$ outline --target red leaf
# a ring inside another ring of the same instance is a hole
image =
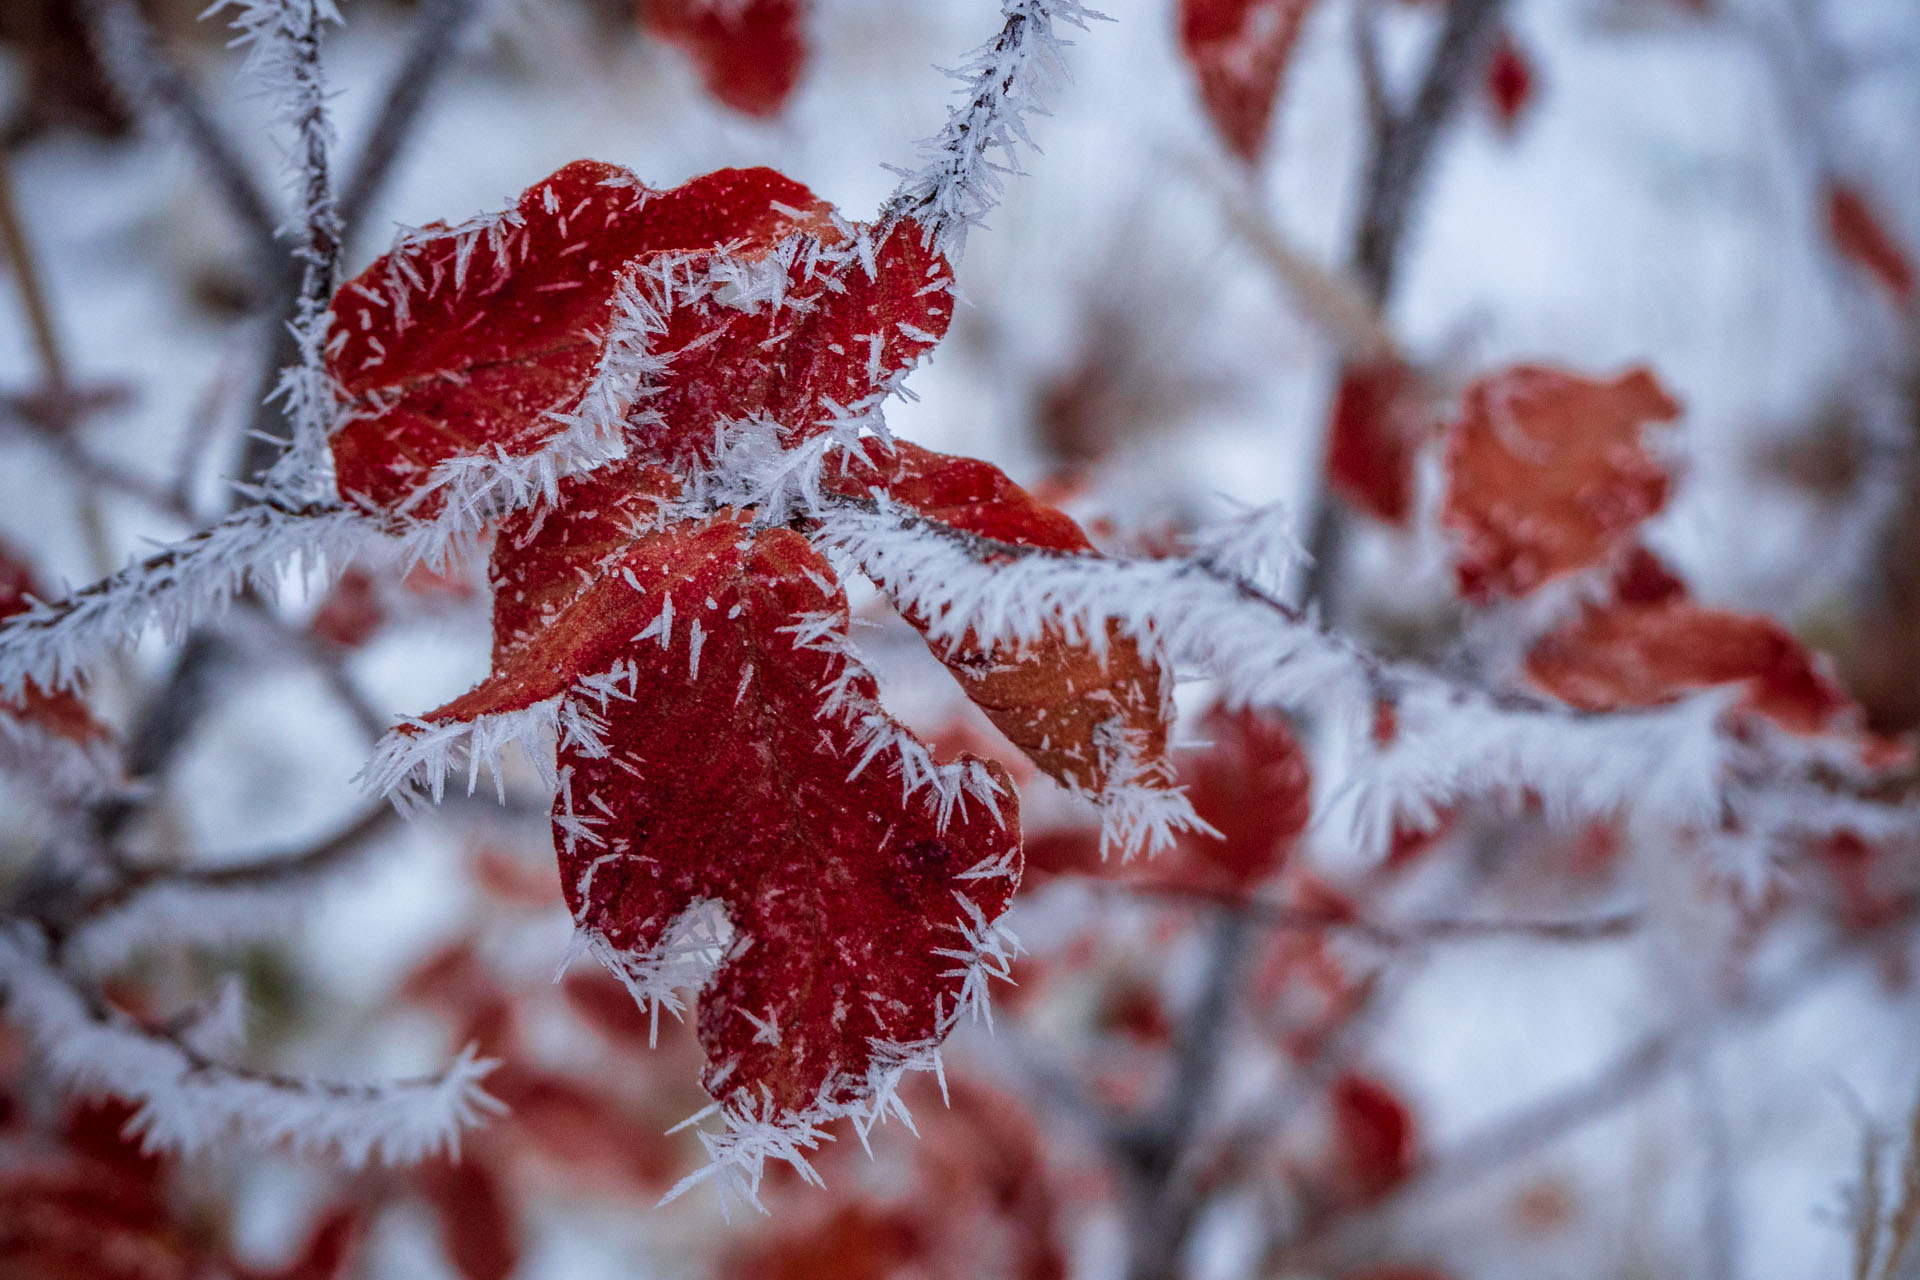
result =
[[[1441,520],[1458,534],[1457,577],[1463,594],[1475,601],[1528,594],[1552,578],[1601,563],[1627,545],[1639,523],[1662,508],[1668,495],[1669,475],[1642,440],[1646,423],[1674,419],[1681,411],[1646,370],[1634,370],[1614,380],[1597,380],[1545,367],[1519,366],[1477,382],[1467,390],[1460,419],[1451,429],[1446,459],[1447,495]]]
[[[1515,42],[1511,33],[1506,31],[1490,57],[1485,75],[1485,91],[1499,123],[1511,131],[1535,96],[1536,80],[1531,61]]]
[[[1336,1080],[1331,1093],[1336,1146],[1345,1173],[1359,1198],[1370,1200],[1378,1198],[1412,1173],[1417,1156],[1417,1135],[1412,1113],[1396,1094],[1378,1081],[1349,1071]]]
[[[1197,77],[1204,106],[1229,150],[1250,166],[1258,162],[1278,99],[1286,67],[1312,0],[1180,0],[1180,40],[1184,54]]]
[[[1104,653],[1053,632],[1029,646],[982,645],[970,634],[940,656],[968,696],[1041,770],[1063,784],[1097,796],[1112,784],[1134,784],[1164,790],[1173,784],[1166,743],[1172,716],[1172,682],[1165,670],[1116,627],[1109,630]],[[861,456],[828,482],[838,491],[858,496],[877,489],[892,501],[955,529],[1014,545],[1092,553],[1092,544],[1068,515],[1034,498],[987,462],[940,454],[903,441],[889,446],[870,440]],[[1122,758],[1104,736],[1116,727],[1125,733],[1130,754]],[[907,619],[925,630],[925,621],[908,610]],[[1123,758],[1128,776],[1117,776]]]
[[[666,255],[706,253],[728,243],[737,259],[761,257],[784,236],[799,230],[835,235],[827,209],[802,186],[769,169],[720,170],[665,192],[650,190],[616,166],[579,160],[530,188],[509,213],[451,228],[436,223],[383,256],[337,294],[331,311],[335,341],[328,354],[328,371],[351,401],[355,416],[332,440],[340,491],[385,509],[426,517],[437,512],[437,497],[423,492],[435,466],[468,454],[526,456],[563,433],[567,416],[578,413],[613,323],[616,292]]]
[[[1611,599],[1585,607],[1578,618],[1539,640],[1527,658],[1527,675],[1536,685],[1569,704],[1593,711],[1657,705],[1705,688],[1733,683],[1745,686],[1744,706],[1794,732],[1812,734],[1830,731],[1853,709],[1850,699],[1818,665],[1814,656],[1775,620],[1701,606],[1689,596],[1684,585],[1651,554],[1636,548],[1615,577]]]
[[[333,643],[348,648],[357,648],[365,644],[385,621],[385,611],[373,578],[363,570],[354,567],[343,574],[316,611],[311,623],[312,632]]]
[[[1415,457],[1432,424],[1425,390],[1416,372],[1399,360],[1382,360],[1346,366],[1343,370],[1329,426],[1327,465],[1329,486],[1349,504],[1383,521],[1404,526],[1413,506]]]
[[[727,107],[752,117],[772,117],[782,110],[798,82],[807,57],[801,0],[640,0],[641,21],[651,34],[682,49],[696,63],[708,92]]]
[[[1010,784],[999,767],[965,760],[975,793],[948,807],[904,790],[888,767],[886,738],[914,745],[878,708],[875,683],[834,648],[847,626],[845,602],[824,560],[797,534],[778,528],[749,537],[739,525],[673,526],[637,541],[606,594],[620,622],[587,621],[636,642],[627,652],[627,688],[604,705],[603,748],[573,740],[560,749],[563,788],[555,810],[564,886],[577,921],[617,957],[641,991],[659,991],[673,923],[700,901],[723,904],[736,936],[702,997],[699,1025],[709,1091],[760,1113],[763,1094],[782,1113],[844,1106],[863,1095],[868,1074],[908,1047],[928,1047],[944,1036],[969,984],[966,943],[1004,910],[1018,877],[1018,834]],[[976,797],[988,783],[1000,788],[998,818]]]
[[[1226,892],[1243,892],[1281,870],[1311,817],[1311,773],[1307,755],[1284,718],[1251,709],[1232,711],[1217,706],[1204,719],[1198,732],[1210,745],[1183,772],[1198,816],[1222,834],[1220,840],[1190,832],[1179,841],[1182,861],[1201,869],[1201,878]]]
[[[1830,182],[1826,190],[1826,216],[1828,233],[1839,253],[1857,266],[1871,274],[1897,300],[1904,303],[1912,299],[1915,292],[1915,272],[1910,257],[1874,211],[1861,191],[1845,182]]]
[[[507,1280],[518,1265],[523,1250],[513,1210],[497,1173],[485,1163],[470,1156],[462,1160],[434,1159],[420,1166],[416,1174],[423,1195],[438,1219],[442,1244],[450,1261],[464,1280]]]

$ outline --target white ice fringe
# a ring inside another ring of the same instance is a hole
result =
[[[873,1057],[865,1073],[856,1080],[844,1076],[828,1081],[816,1102],[802,1110],[780,1112],[766,1099],[733,1099],[712,1104],[682,1123],[691,1126],[718,1114],[722,1128],[696,1131],[710,1162],[675,1185],[660,1202],[666,1204],[704,1182],[713,1181],[725,1215],[738,1200],[766,1212],[757,1194],[768,1160],[785,1161],[808,1183],[825,1184],[806,1156],[832,1137],[827,1126],[848,1118],[864,1146],[873,1127],[891,1117],[913,1129],[912,1117],[897,1092],[908,1071],[932,1071],[942,1076],[939,1048],[953,1030],[967,1016],[991,1022],[986,993],[991,980],[1010,980],[1009,966],[1020,949],[1018,939],[1000,923],[989,921],[970,898],[956,890],[965,917],[955,925],[960,945],[935,952],[956,962],[943,976],[962,978],[961,994],[952,1009],[936,1008],[936,1033],[926,1040],[909,1043],[871,1041]],[[850,1091],[854,1098],[844,1103],[828,1101],[834,1094]]]
[[[948,74],[961,82],[962,103],[953,109],[940,132],[921,143],[924,165],[916,172],[902,173],[902,183],[887,206],[887,213],[911,217],[928,229],[935,250],[955,260],[964,251],[966,236],[1000,200],[1006,174],[1019,173],[1019,146],[1034,147],[1025,122],[1029,113],[1045,114],[1040,97],[1068,77],[1058,25],[1084,29],[1102,15],[1076,0],[1002,0],[1003,29]]]
[[[373,542],[380,529],[367,516],[331,505],[291,508],[258,503],[60,600],[40,602],[0,623],[0,697],[18,697],[28,680],[49,691],[74,687],[97,660],[157,627],[170,641],[225,607],[243,588],[274,595],[283,572],[296,566],[306,578],[335,574]]]
[[[926,623],[929,640],[952,644],[971,631],[983,641],[1031,644],[1049,627],[1059,627],[1071,643],[1094,643],[1111,618],[1140,642],[1159,642],[1177,662],[1215,675],[1228,702],[1330,710],[1348,725],[1369,726],[1377,699],[1394,704],[1400,721],[1395,740],[1386,750],[1353,750],[1322,816],[1353,824],[1348,834],[1377,850],[1397,817],[1420,821],[1454,798],[1524,788],[1558,815],[1603,818],[1630,811],[1686,826],[1713,820],[1742,794],[1731,786],[1738,748],[1717,726],[1727,695],[1710,692],[1655,711],[1598,715],[1456,685],[1426,670],[1389,664],[1200,557],[1154,560],[1022,551],[983,564],[980,552],[997,548],[881,504],[846,505],[822,518],[815,540],[848,556]]]
[[[820,718],[837,720],[853,733],[853,748],[859,752],[848,774],[849,782],[876,763],[892,772],[900,781],[903,801],[909,802],[923,790],[940,829],[944,830],[956,813],[964,817],[969,797],[983,806],[996,821],[1002,821],[998,801],[1002,790],[983,763],[968,758],[939,764],[926,744],[898,722],[875,699],[860,692],[856,686],[873,681],[847,634],[845,615],[835,610],[799,615],[794,623],[781,629],[792,635],[795,648],[830,654],[839,662],[835,676],[821,689]]]
[[[27,929],[0,930],[0,986],[5,988],[8,1018],[28,1033],[55,1082],[81,1095],[110,1094],[138,1104],[130,1128],[148,1148],[191,1155],[236,1138],[263,1146],[287,1146],[300,1153],[330,1153],[352,1168],[376,1158],[388,1164],[411,1163],[444,1151],[457,1151],[459,1134],[504,1109],[480,1085],[495,1064],[466,1049],[436,1077],[379,1084],[343,1084],[258,1074],[208,1061],[183,1042],[147,1031],[111,1009],[93,1007],[49,962]]]
[[[619,950],[600,932],[575,919],[577,935],[587,951],[624,985],[638,1006],[650,1015],[650,1045],[657,1042],[658,1017],[662,1008],[679,1019],[687,1009],[681,993],[696,991],[703,987],[718,967],[735,935],[723,903],[712,899],[695,900],[670,922],[660,942],[643,954]],[[582,873],[575,897],[586,908],[593,877],[603,864],[633,855],[605,854],[591,862]]]
[[[1117,719],[1099,727],[1094,733],[1103,784],[1097,792],[1083,796],[1097,807],[1101,822],[1100,850],[1102,858],[1117,855],[1124,861],[1140,853],[1151,857],[1173,846],[1176,835],[1184,831],[1219,837],[1220,833],[1197,815],[1183,789],[1174,786],[1164,763],[1151,760],[1144,749],[1143,734]]]

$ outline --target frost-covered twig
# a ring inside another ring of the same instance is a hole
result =
[[[1333,761],[1319,816],[1367,851],[1383,850],[1398,826],[1431,827],[1444,809],[1476,796],[1539,802],[1555,819],[1617,817],[1625,812],[1696,830],[1742,819],[1770,839],[1779,822],[1804,825],[1796,807],[1770,798],[1824,763],[1819,745],[1803,746],[1781,734],[1748,742],[1724,730],[1732,693],[1715,690],[1645,711],[1586,713],[1535,695],[1468,687],[1423,667],[1389,663],[1206,554],[1154,560],[1063,553],[986,540],[875,500],[834,499],[820,508],[815,539],[887,585],[890,597],[921,620],[933,644],[986,641],[1030,646],[1055,627],[1074,643],[1102,634],[1110,619],[1140,642],[1161,644],[1177,663],[1214,675],[1229,702],[1324,711],[1353,730]],[[1833,792],[1826,800],[1853,821],[1876,818],[1890,830],[1920,830],[1920,812]]]
[[[172,639],[225,606],[243,589],[272,594],[284,569],[297,564],[310,574],[323,568],[336,572],[369,543],[380,527],[360,513],[325,504],[295,507],[263,503],[245,508],[213,526],[60,600],[40,602],[0,623],[0,696],[17,696],[29,680],[49,690],[72,688],[105,653],[130,644],[155,626]]]
[[[259,260],[270,258],[278,232],[278,217],[235,143],[219,125],[187,75],[162,52],[156,34],[134,0],[83,0],[82,9],[88,22],[95,50],[120,96],[139,113],[171,121],[214,182],[228,208],[253,239]]]
[[[329,304],[338,281],[342,241],[331,173],[332,126],[320,57],[322,25],[341,21],[333,0],[221,0],[209,13],[234,8],[235,44],[247,48],[247,73],[256,78],[294,136],[289,165],[295,203],[289,229],[303,271],[290,322],[298,358],[283,370],[275,394],[283,402],[291,428],[289,450],[273,467],[268,483],[277,494],[308,501],[329,488],[330,460],[327,443],[338,409],[338,399],[324,363]]]
[[[138,1105],[130,1127],[150,1149],[194,1154],[236,1137],[257,1144],[335,1155],[352,1168],[376,1158],[387,1163],[410,1163],[458,1147],[459,1134],[503,1109],[480,1084],[495,1064],[466,1049],[437,1076],[377,1084],[341,1084],[257,1072],[212,1061],[177,1034],[142,1025],[75,983],[53,963],[31,925],[0,926],[0,980],[9,1019],[26,1032],[53,1077],[64,1088],[82,1094],[112,1094]]]
[[[1100,15],[1077,0],[1002,0],[1002,30],[949,74],[961,81],[963,98],[939,133],[922,143],[924,164],[917,172],[902,172],[902,183],[885,208],[886,217],[910,217],[925,227],[935,248],[953,259],[963,252],[967,235],[1000,200],[1005,175],[1019,172],[1019,147],[1034,147],[1025,119],[1030,113],[1045,114],[1040,97],[1067,77],[1059,26],[1084,29]]]

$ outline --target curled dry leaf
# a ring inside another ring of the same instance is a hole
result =
[[[1629,544],[1638,525],[1665,505],[1669,489],[1669,473],[1644,440],[1647,424],[1675,419],[1681,410],[1647,371],[1636,369],[1614,379],[1594,379],[1543,366],[1519,366],[1478,381],[1467,390],[1459,419],[1450,430],[1446,460],[1446,498],[1441,520],[1455,532],[1458,543],[1456,573],[1462,594],[1475,601],[1527,595],[1555,577],[1602,563]]]
[[[683,50],[696,64],[708,93],[725,106],[750,117],[772,117],[783,109],[799,81],[806,62],[805,10],[801,0],[640,0],[641,22],[650,34]]]
[[[1228,149],[1249,166],[1258,163],[1282,87],[1285,71],[1312,0],[1180,0],[1179,33],[1182,51],[1196,76],[1207,113]]]
[[[970,633],[952,648],[935,649],[968,696],[1043,772],[1068,787],[1096,797],[1122,785],[1164,790],[1173,787],[1173,768],[1167,754],[1173,680],[1159,659],[1114,627],[1101,637],[1074,639],[1053,630],[1032,646],[983,645]],[[991,463],[937,453],[903,441],[888,445],[871,440],[831,483],[839,491],[855,495],[873,493],[955,530],[1011,545],[1092,554],[1092,544],[1070,517],[1028,494]],[[928,621],[907,610],[905,617],[924,630]]]
[[[1652,706],[1716,685],[1742,686],[1744,707],[1795,733],[1818,734],[1842,728],[1854,717],[1853,703],[1811,652],[1774,619],[1702,606],[1691,597],[1684,584],[1650,553],[1636,547],[1614,577],[1608,599],[1586,606],[1576,619],[1539,640],[1527,658],[1526,671],[1533,683],[1568,704],[1595,711]]]

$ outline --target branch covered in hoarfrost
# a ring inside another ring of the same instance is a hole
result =
[[[128,644],[154,626],[176,641],[188,628],[225,607],[243,589],[273,593],[280,572],[297,564],[309,575],[322,569],[335,573],[367,545],[379,528],[366,516],[344,508],[319,504],[291,507],[268,502],[244,508],[223,521],[58,601],[39,601],[0,624],[0,697],[18,696],[29,680],[50,691],[75,686],[102,655]]]
[[[193,1154],[235,1136],[264,1145],[285,1145],[304,1153],[330,1152],[352,1168],[376,1158],[387,1163],[411,1163],[443,1151],[457,1151],[459,1134],[504,1109],[480,1085],[494,1064],[465,1050],[437,1076],[378,1084],[341,1084],[255,1072],[209,1060],[181,1036],[145,1027],[78,987],[51,962],[30,928],[18,924],[0,929],[0,975],[10,1019],[28,1033],[55,1080],[81,1094],[112,1094],[139,1105],[130,1127],[149,1149]]]
[[[902,183],[884,210],[886,218],[910,217],[925,227],[936,250],[952,259],[961,256],[967,235],[1000,200],[1006,174],[1019,173],[1019,146],[1034,147],[1025,123],[1028,113],[1044,113],[1040,98],[1068,76],[1062,50],[1068,43],[1056,32],[1056,23],[1084,30],[1101,15],[1077,0],[1002,0],[1003,27],[991,40],[974,50],[965,64],[948,72],[962,83],[963,102],[954,109],[940,132],[921,143],[925,164],[917,172],[902,172]]]
[[[320,55],[322,26],[342,21],[333,0],[220,0],[209,13],[234,8],[235,44],[247,47],[246,72],[259,79],[264,93],[277,104],[296,141],[290,153],[290,174],[296,203],[290,229],[297,259],[303,264],[301,284],[290,323],[299,358],[283,371],[275,393],[284,403],[291,426],[291,447],[270,472],[269,486],[274,492],[297,499],[312,499],[329,488],[330,460],[327,445],[340,400],[324,367],[329,302],[338,281],[343,238],[331,176],[332,125]]]
[[[1162,644],[1175,661],[1217,677],[1229,702],[1326,710],[1351,729],[1319,813],[1367,851],[1383,851],[1399,824],[1432,825],[1442,810],[1471,796],[1539,800],[1552,816],[1608,818],[1628,813],[1688,828],[1745,826],[1763,843],[1793,817],[1772,800],[1823,762],[1821,749],[1776,734],[1745,742],[1724,730],[1729,691],[1712,691],[1648,711],[1589,713],[1529,694],[1472,688],[1423,668],[1387,662],[1207,553],[1153,561],[1068,553],[1002,543],[953,529],[877,499],[832,499],[817,509],[815,540],[887,585],[889,595],[923,621],[929,641],[1035,643],[1049,627],[1061,629],[1070,643],[1091,642],[1112,619],[1139,642]],[[1835,795],[1827,807],[1899,830],[1920,829],[1920,812]],[[1251,564],[1237,538],[1202,545],[1235,547],[1237,563]]]

